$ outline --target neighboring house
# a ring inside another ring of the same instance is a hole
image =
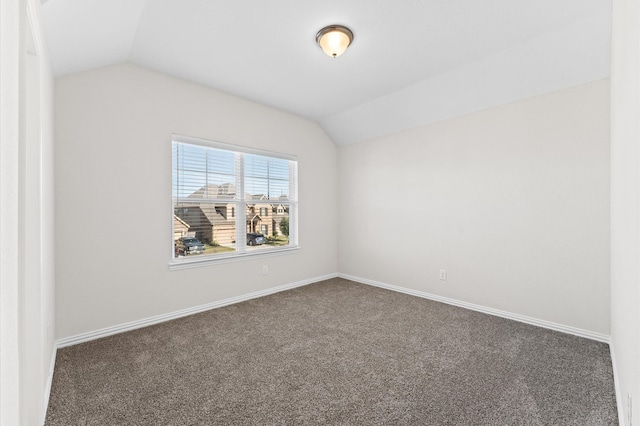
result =
[[[288,217],[288,206],[281,204],[273,204],[273,200],[269,200],[267,196],[263,194],[255,195],[245,194],[245,200],[255,200],[260,202],[253,204],[247,204],[247,232],[258,232],[270,236],[276,236],[282,234],[279,227],[280,223],[284,217]],[[280,199],[287,200],[287,196],[281,196]]]
[[[200,204],[200,208],[208,220],[211,227],[212,236],[209,240],[223,245],[235,242],[236,237],[235,232],[235,209],[234,205],[215,203],[217,204]]]
[[[174,227],[173,225],[174,233],[174,241],[182,237],[189,236],[195,236],[195,233],[190,233],[189,228],[191,227],[187,223],[174,214],[173,219],[174,217]]]
[[[268,211],[267,204],[249,204],[250,200],[263,201],[267,200],[267,196],[263,194],[255,195],[245,194],[245,199],[247,202],[246,220],[247,224],[247,232],[256,233],[261,233],[265,235],[270,235],[268,223]]]
[[[181,222],[179,226],[186,226],[190,235],[194,236],[203,242],[209,243],[214,241],[219,244],[224,245],[235,242],[235,229],[236,203],[211,203],[211,199],[227,199],[235,197],[235,187],[231,184],[216,185],[211,184],[202,187],[187,197],[189,200],[174,208],[174,215]],[[255,232],[270,236],[282,235],[279,226],[283,218],[288,216],[288,206],[279,203],[275,204],[265,194],[244,194],[247,202],[246,221],[246,233]],[[174,219],[174,237],[179,238],[176,226]],[[287,196],[281,196],[280,199],[287,200]]]
[[[192,205],[186,205],[174,208],[174,215],[178,217],[182,222],[186,223],[189,228],[189,236],[193,236],[203,242],[209,243],[213,238],[213,226],[198,204],[194,204]],[[174,236],[176,234],[174,230]]]
[[[280,228],[280,224],[283,218],[287,217],[288,219],[289,213],[289,207],[281,204],[276,205],[271,205],[273,214],[272,219],[273,236],[282,235]]]
[[[231,184],[217,185],[211,184],[202,187],[187,197],[189,200],[174,208],[174,214],[189,225],[191,231],[195,231],[193,235],[201,241],[207,243],[229,244],[235,241],[235,208],[233,204],[221,203],[213,203],[209,201],[221,198],[231,198],[235,193],[235,187]]]

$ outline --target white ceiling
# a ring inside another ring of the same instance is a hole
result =
[[[609,76],[611,0],[342,0],[252,0],[234,1],[208,0],[44,0],[42,10],[44,29],[54,72],[57,76],[123,62],[130,62],[317,120],[337,144],[351,143],[495,105]],[[316,31],[329,24],[344,24],[354,31],[355,40],[345,54],[335,60],[325,55],[315,43]]]

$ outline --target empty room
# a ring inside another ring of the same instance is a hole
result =
[[[93,0],[2,0],[0,18],[0,232],[0,368],[0,421],[2,426],[61,425],[632,425],[638,423],[640,392],[640,10],[637,0],[345,1]]]

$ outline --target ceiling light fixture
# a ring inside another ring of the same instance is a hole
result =
[[[352,31],[346,27],[339,25],[331,25],[321,29],[316,36],[316,41],[318,44],[327,55],[335,58],[343,54],[352,42],[354,37]]]

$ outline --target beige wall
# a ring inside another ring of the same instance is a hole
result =
[[[611,338],[617,371],[621,425],[629,425],[629,412],[633,412],[634,424],[638,424],[640,417],[640,229],[640,85],[640,9],[637,0],[613,0],[613,18],[611,96],[611,161],[612,173],[611,222],[612,226],[611,313],[612,317]],[[629,406],[628,395],[633,399],[633,410]]]
[[[57,78],[56,83],[56,214],[58,260],[57,265],[57,339],[63,338],[316,277],[335,273],[337,266],[336,244],[337,224],[336,205],[337,149],[315,122],[132,65],[124,64]],[[299,163],[299,250],[287,255],[207,266],[195,269],[169,271],[172,238],[171,183],[171,132],[266,150],[296,155]],[[262,265],[268,265],[269,275],[262,275]]]
[[[610,332],[609,287],[609,80],[596,82],[525,100],[360,143],[339,147],[339,271],[344,274],[419,291],[604,335]],[[439,269],[447,269],[449,280],[439,281]]]

